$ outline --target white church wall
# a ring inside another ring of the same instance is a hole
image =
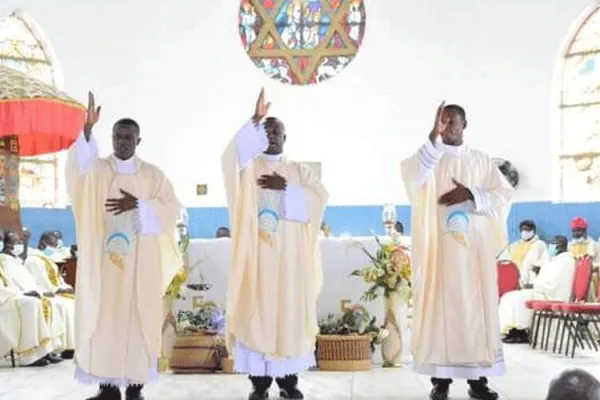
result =
[[[238,0],[158,0],[98,1],[84,0],[2,0],[0,11],[6,14],[16,8],[25,9],[46,32],[62,65],[67,90],[84,101],[88,88],[94,91],[103,109],[102,120],[95,131],[102,151],[110,151],[110,126],[118,117],[130,116],[141,122],[143,139],[140,155],[164,168],[174,182],[181,199],[190,207],[225,205],[220,168],[220,154],[228,140],[250,115],[260,87],[264,85],[274,114],[287,123],[289,156],[302,160],[321,161],[324,179],[330,191],[332,205],[360,205],[407,202],[400,181],[398,162],[419,147],[430,129],[436,107],[442,99],[466,107],[470,125],[466,133],[469,144],[514,162],[523,177],[516,201],[544,201],[552,198],[550,119],[553,70],[558,49],[569,27],[590,0],[530,1],[507,0],[500,2],[423,0],[410,2],[394,0],[367,0],[367,32],[357,59],[337,77],[314,87],[289,87],[270,80],[251,64],[240,43],[237,27]],[[208,183],[208,196],[196,197],[196,183]]]

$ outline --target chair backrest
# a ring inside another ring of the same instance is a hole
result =
[[[576,302],[582,302],[587,301],[590,287],[593,269],[592,258],[587,255],[576,260],[574,278],[573,276],[572,297],[571,301]]]
[[[502,296],[502,295],[510,291],[518,290],[520,281],[520,273],[518,268],[515,263],[509,260],[501,260],[497,262],[497,272],[498,290],[499,300]]]

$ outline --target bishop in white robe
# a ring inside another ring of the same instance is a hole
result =
[[[442,105],[438,109],[434,126],[429,138],[416,154],[402,163],[403,180],[412,206],[412,246],[411,250],[413,270],[412,285],[413,290],[412,349],[415,372],[431,376],[433,387],[429,397],[434,400],[447,400],[452,378],[467,378],[470,387],[469,394],[472,399],[497,400],[498,394],[488,387],[487,377],[504,374],[504,360],[499,330],[497,302],[498,294],[495,261],[496,256],[506,245],[506,219],[510,206],[513,189],[490,157],[463,144],[463,131],[467,124],[464,109],[458,105]]]
[[[525,331],[531,327],[533,311],[527,308],[524,304],[529,300],[540,300],[569,301],[575,268],[575,260],[572,254],[567,251],[567,237],[558,234],[552,240],[549,247],[550,260],[542,265],[538,274],[533,283],[533,288],[508,292],[503,295],[499,305],[500,325],[502,334],[508,337],[512,330]],[[506,343],[523,342],[515,340],[505,340]],[[511,337],[523,337],[513,332]]]
[[[141,140],[139,124],[131,119],[121,119],[114,124],[112,132],[113,155],[100,159],[92,130],[99,117],[99,111],[90,92],[86,122],[83,133],[69,151],[66,170],[68,190],[76,223],[79,266],[76,278],[75,360],[77,380],[83,383],[100,384],[100,392],[91,399],[120,398],[120,387],[126,386],[126,399],[131,400],[142,399],[142,385],[157,378],[157,362],[161,349],[162,326],[165,316],[163,297],[174,276],[183,266],[175,236],[175,225],[181,211],[181,206],[167,177],[159,168],[136,157],[135,150]]]
[[[328,195],[324,187],[308,166],[285,159],[283,148],[286,137],[283,122],[270,116],[262,123],[267,107],[264,103],[264,92],[261,92],[253,119],[247,122],[227,146],[222,160],[232,231],[232,257],[229,275],[226,331],[228,343],[234,354],[236,371],[249,375],[253,388],[249,400],[265,400],[274,377],[284,398],[302,399],[304,394],[297,388],[298,374],[315,365],[314,349],[318,327],[316,313],[316,303],[322,284],[322,274],[318,249],[318,235]]]
[[[536,230],[536,225],[534,221],[530,220],[522,220],[519,226],[520,230],[520,240],[510,244],[497,259],[502,260],[510,260],[519,268],[520,276],[520,284],[522,288],[526,288],[531,285],[535,277],[534,269],[547,261],[548,256],[546,243],[538,237]]]

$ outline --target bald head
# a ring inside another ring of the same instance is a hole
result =
[[[565,370],[555,379],[551,383],[545,400],[596,400],[600,399],[600,382],[592,375],[586,371],[579,369]]]

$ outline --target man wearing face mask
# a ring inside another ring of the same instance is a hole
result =
[[[23,294],[38,297],[47,308],[48,323],[51,329],[54,333],[58,333],[57,337],[60,338],[54,344],[54,350],[73,350],[74,348],[72,329],[69,331],[68,321],[73,318],[73,308],[67,305],[60,299],[55,298],[55,293],[41,291],[37,286],[34,278],[27,268],[24,267],[23,262],[20,257],[24,250],[24,245],[19,234],[15,232],[6,231],[4,237],[4,248],[0,256],[0,265],[7,276],[12,282]],[[54,363],[61,362],[62,358],[51,352],[47,357],[48,361]]]
[[[569,250],[573,256],[577,259],[587,256],[591,257],[594,268],[597,270],[600,260],[600,247],[598,243],[588,236],[588,222],[583,217],[577,216],[571,221],[572,239],[569,244]],[[595,301],[598,284],[598,276],[596,271],[593,277],[589,295],[589,301]]]
[[[533,312],[524,305],[529,300],[546,300],[569,301],[573,276],[575,269],[575,260],[573,256],[568,250],[568,240],[565,236],[557,235],[551,240],[548,250],[550,256],[549,260],[542,265],[538,274],[534,280],[532,289],[528,289],[509,292],[502,296],[499,307],[500,324],[505,343],[524,343],[528,341],[528,330],[531,324]]]
[[[535,221],[529,220],[522,220],[519,226],[521,239],[508,246],[497,259],[502,260],[510,260],[519,268],[520,274],[520,283],[522,288],[529,288],[532,283],[535,276],[533,272],[534,267],[539,266],[546,261],[548,256],[546,243],[537,236]]]
[[[52,301],[60,304],[66,311],[63,316],[66,328],[65,337],[65,347],[68,349],[62,352],[61,357],[65,359],[72,359],[75,346],[75,334],[74,330],[75,322],[75,315],[74,292],[72,287],[66,283],[58,267],[53,258],[46,255],[44,250],[54,248],[45,244],[48,243],[53,244],[55,239],[51,232],[46,232],[40,237],[39,249],[27,247],[27,241],[25,244],[27,254],[24,258],[24,267],[30,273],[34,280],[39,293],[47,293],[52,296]],[[48,252],[52,257],[53,253]]]

